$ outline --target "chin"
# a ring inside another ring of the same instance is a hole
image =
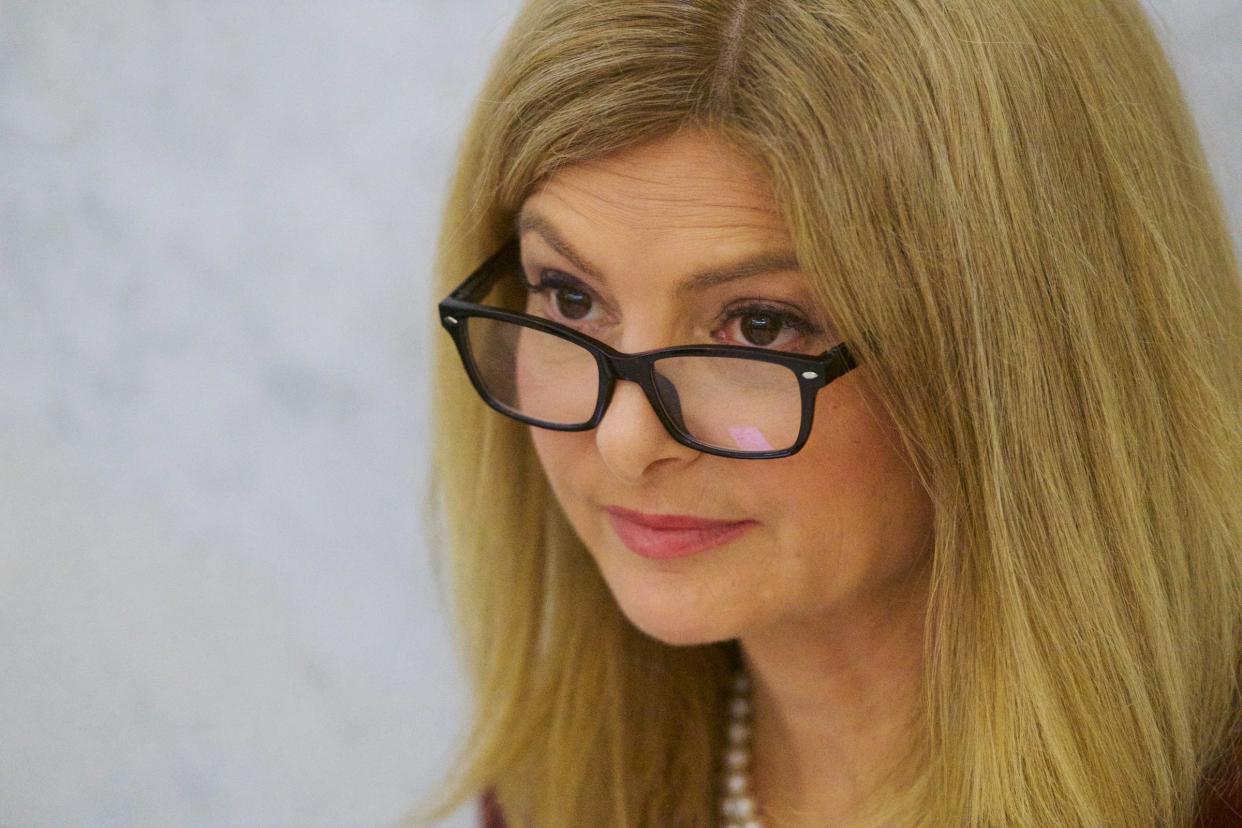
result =
[[[595,542],[586,545],[619,609],[632,625],[649,637],[671,646],[696,646],[730,640],[738,636],[738,598],[746,598],[727,589],[713,588],[713,580],[721,576],[710,564],[710,559],[661,562],[645,560],[610,539],[595,537]]]
[[[652,638],[672,647],[682,647],[704,645],[729,640],[737,636],[708,629],[702,626],[690,626],[671,624],[641,624],[631,617],[631,622],[642,632]]]
[[[622,612],[632,625],[647,636],[673,647],[704,645],[737,638],[737,631],[724,614],[684,599],[662,600],[651,600],[651,596],[645,596],[639,600],[627,600],[627,596],[617,594],[614,589],[614,595]]]

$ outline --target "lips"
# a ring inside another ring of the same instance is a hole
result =
[[[635,553],[647,558],[662,559],[685,557],[728,543],[746,532],[757,523],[753,520],[733,521],[709,519],[690,516],[645,514],[617,507],[607,507],[605,511],[619,539]]]

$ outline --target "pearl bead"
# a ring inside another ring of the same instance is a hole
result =
[[[734,675],[732,683],[732,694],[728,706],[729,719],[727,732],[730,745],[724,756],[725,770],[720,810],[726,821],[725,828],[763,828],[762,822],[758,819],[756,802],[748,793],[750,782],[748,768],[750,761],[750,752],[748,747],[752,732],[749,722],[751,707],[746,695],[750,685],[748,676],[742,671]]]
[[[735,796],[728,801],[732,803],[732,811],[730,815],[737,818],[746,819],[753,816],[755,808],[753,800],[748,796]]]

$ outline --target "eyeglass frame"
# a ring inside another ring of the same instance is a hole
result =
[[[714,344],[672,346],[629,354],[615,349],[605,343],[555,321],[478,303],[502,276],[516,273],[521,266],[519,240],[512,238],[487,259],[437,306],[442,325],[451,335],[469,379],[481,398],[495,411],[520,422],[549,430],[571,432],[592,430],[600,424],[609,406],[618,379],[638,383],[668,434],[680,444],[708,454],[735,459],[774,459],[793,456],[805,445],[812,427],[817,392],[859,365],[844,341],[816,356],[810,356],[749,346]],[[655,385],[654,366],[658,360],[678,356],[720,356],[756,360],[788,367],[796,376],[801,396],[801,421],[798,436],[790,448],[767,451],[735,451],[699,442],[676,427]],[[478,373],[465,329],[469,317],[487,318],[516,324],[566,339],[586,349],[595,359],[599,381],[595,411],[585,423],[565,425],[525,416],[505,407],[487,391]]]

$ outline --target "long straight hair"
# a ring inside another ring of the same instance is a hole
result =
[[[692,127],[730,141],[764,169],[815,294],[859,359],[932,500],[935,516],[921,705],[908,739],[919,759],[914,779],[879,797],[865,825],[1187,826],[1239,723],[1242,650],[1242,288],[1221,206],[1176,80],[1142,10],[1134,0],[695,0],[535,0],[524,7],[494,63],[463,142],[438,245],[436,296],[443,295],[510,235],[514,215],[532,188],[562,167]],[[714,825],[725,677],[737,655],[736,641],[671,648],[630,626],[550,492],[525,428],[487,409],[469,385],[446,335],[437,340],[435,505],[449,597],[474,693],[472,727],[437,799],[416,818],[436,818],[492,787],[512,827]]]

